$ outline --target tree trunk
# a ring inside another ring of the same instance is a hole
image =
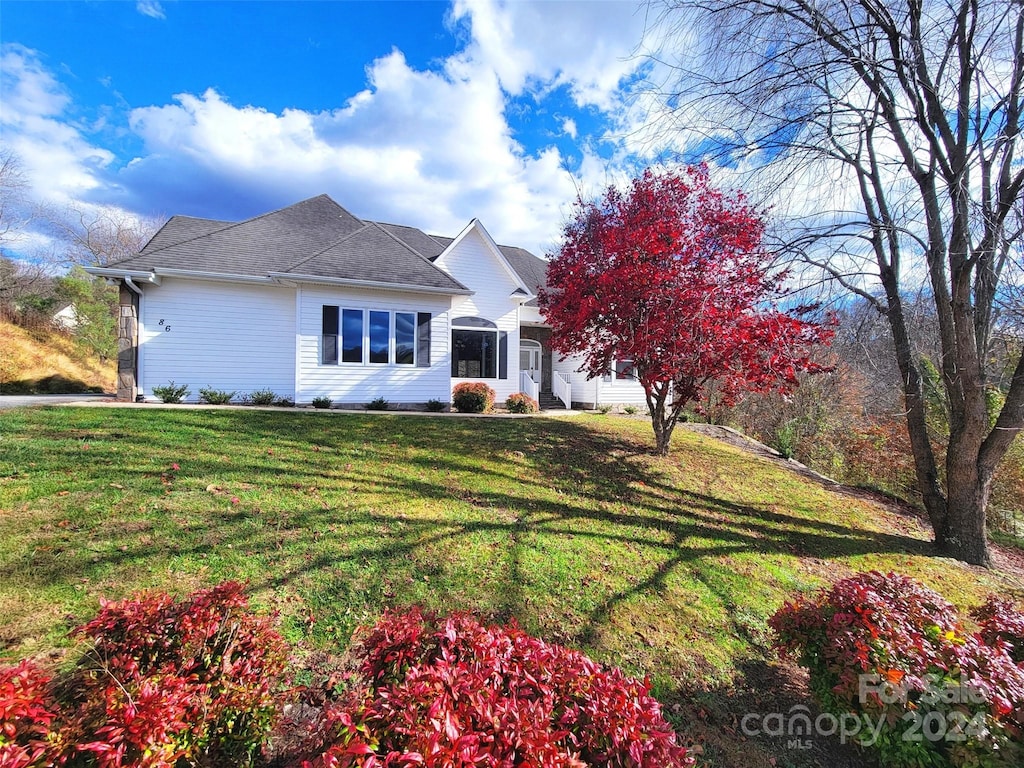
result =
[[[678,401],[678,395],[669,403],[672,386],[667,382],[658,382],[654,384],[645,384],[645,392],[656,442],[655,449],[655,454],[661,456],[668,455],[673,431],[682,408]]]
[[[661,456],[667,456],[670,448],[671,439],[675,424],[674,420],[670,419],[666,419],[662,417],[652,416],[652,423],[656,440],[655,454]]]
[[[964,473],[964,477],[950,475],[946,484],[950,493],[946,504],[946,524],[943,529],[935,531],[935,545],[942,554],[977,565],[991,567],[992,559],[988,551],[988,538],[985,531],[985,511],[988,506],[988,497],[991,490],[991,480],[984,480],[968,467],[956,469]]]

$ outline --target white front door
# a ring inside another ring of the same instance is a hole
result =
[[[539,385],[542,380],[542,348],[539,342],[524,339],[520,341],[520,370],[528,372],[532,380]]]

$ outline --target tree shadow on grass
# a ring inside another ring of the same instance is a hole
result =
[[[671,654],[700,648],[644,649],[633,669],[677,681],[658,694],[687,734],[705,744],[716,765],[765,766],[771,756],[795,766],[865,764],[817,740],[809,750],[788,749],[771,739],[744,739],[737,718],[748,712],[771,713],[809,702],[786,670],[762,660],[770,657],[760,615],[743,615],[747,593],[780,578],[765,570],[742,574],[730,561],[792,555],[830,560],[875,554],[931,555],[932,546],[921,538],[813,517],[813,511],[721,494],[672,482],[678,456],[665,461],[650,459],[645,442],[563,420],[456,420],[218,411],[129,411],[52,419],[43,448],[50,458],[78,468],[71,489],[92,483],[100,495],[89,512],[56,507],[29,545],[0,561],[0,582],[38,591],[73,584],[133,591],[163,573],[196,573],[200,579],[247,578],[257,593],[298,595],[336,629],[318,629],[317,642],[346,642],[353,627],[386,607],[421,602],[437,609],[469,608],[501,621],[512,618],[547,638],[593,650],[604,661],[616,661],[601,639],[628,631],[615,623],[620,610],[650,611],[649,620],[666,625],[670,643],[687,645],[680,627],[667,626],[696,610],[678,588],[705,593],[725,617],[722,629],[745,646],[731,663],[737,677],[732,681],[679,681]],[[92,477],[89,462],[118,462],[114,489],[108,476]],[[61,455],[79,448],[85,434],[93,445],[86,457]],[[172,461],[183,466],[168,486],[163,481]],[[620,641],[639,644],[630,634]]]

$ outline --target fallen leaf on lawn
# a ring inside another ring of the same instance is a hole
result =
[[[124,489],[124,486],[116,483],[111,483],[110,482],[109,487],[117,489]]]

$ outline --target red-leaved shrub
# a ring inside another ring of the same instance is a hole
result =
[[[484,382],[463,382],[456,385],[453,389],[453,404],[458,411],[464,413],[481,413],[490,411],[493,406],[496,395],[495,391]]]
[[[967,635],[953,606],[935,592],[904,576],[869,572],[842,580],[813,598],[785,604],[768,622],[778,635],[777,648],[797,658],[809,671],[812,691],[825,709],[836,715],[851,713],[878,725],[878,739],[869,745],[879,749],[883,764],[915,766],[1019,766],[1024,742],[1024,668],[1009,655],[1010,646],[999,630],[1012,626],[1013,608],[992,600],[981,610],[982,633]]]
[[[520,392],[510,395],[507,399],[505,405],[506,409],[510,412],[523,414],[536,413],[540,410],[538,402],[525,393]]]
[[[980,625],[980,636],[986,645],[995,645],[999,642],[1006,643],[1008,651],[1015,662],[1019,664],[1024,663],[1024,613],[1016,607],[1012,601],[990,595],[985,603],[974,610],[971,615]]]
[[[179,603],[166,594],[149,594],[118,602],[101,601],[99,615],[76,630],[76,634],[91,640],[93,645],[80,664],[74,680],[76,707],[71,724],[79,751],[93,754],[99,766],[172,765],[181,758],[194,759],[199,755],[218,764],[243,765],[249,763],[274,723],[277,710],[274,693],[281,680],[287,656],[286,647],[271,618],[252,614],[240,583],[228,581],[209,589],[198,590]]]
[[[240,583],[228,582],[196,592],[180,603],[164,593],[145,594],[119,602],[101,601],[100,613],[73,633],[90,641],[90,647],[71,672],[53,679],[28,662],[0,671],[0,768],[43,765],[94,766],[101,768],[175,768],[180,765],[248,766],[275,722],[278,707],[275,697],[287,659],[286,648],[271,619],[251,614]]]
[[[365,696],[337,703],[329,713],[330,725],[321,754],[303,763],[306,768],[451,767],[583,768],[587,766],[665,768],[693,765],[650,693],[648,684],[626,677],[618,669],[605,669],[578,652],[533,638],[515,626],[486,626],[465,613],[443,618],[415,609],[388,613],[362,636],[358,649],[367,683]]]
[[[55,754],[56,742],[49,739],[56,716],[55,707],[49,692],[50,676],[32,662],[24,660],[14,666],[0,667],[0,768],[23,768],[45,764],[51,761]]]

